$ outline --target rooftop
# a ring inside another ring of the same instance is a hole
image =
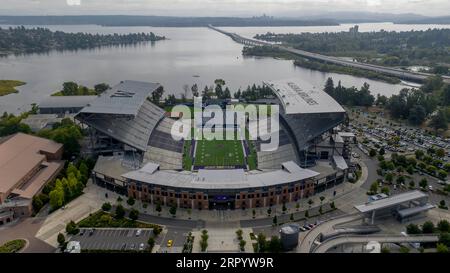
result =
[[[136,116],[143,103],[152,92],[162,86],[158,83],[154,83],[126,80],[128,81],[123,81],[103,93],[81,110],[81,113],[113,114],[120,115],[129,115]]]
[[[428,195],[418,190],[413,190],[415,191],[411,191],[391,196],[387,198],[380,199],[361,205],[356,205],[355,208],[359,211],[363,213],[369,212],[390,207],[399,205],[406,202],[415,201],[415,200],[428,198]]]
[[[40,152],[55,153],[62,148],[63,145],[50,140],[34,136],[21,133],[17,133],[5,141],[0,144],[0,192],[7,192],[13,189],[31,170],[45,161],[46,157]]]
[[[49,96],[41,101],[39,104],[39,108],[80,108],[84,107],[98,97],[96,96]]]
[[[345,112],[345,110],[330,96],[322,90],[322,87],[317,87],[305,82],[300,82],[295,79],[288,79],[286,80],[263,82],[273,90],[282,103],[286,114],[317,113],[326,113]]]
[[[319,173],[308,169],[304,169],[292,162],[282,164],[288,166],[283,169],[269,172],[257,172],[247,173],[242,169],[210,170],[201,170],[197,173],[186,171],[181,172],[168,170],[156,171],[153,165],[149,167],[144,166],[142,169],[126,173],[121,176],[132,180],[164,186],[185,188],[192,189],[240,189],[271,186],[299,181],[317,176]]]

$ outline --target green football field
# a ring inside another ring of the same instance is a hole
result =
[[[242,145],[241,140],[198,140],[196,146],[196,152],[194,166],[225,166],[244,165],[244,154]]]

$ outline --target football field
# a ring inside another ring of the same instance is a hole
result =
[[[204,166],[208,167],[215,166],[219,167],[226,166],[244,165],[244,154],[242,145],[241,140],[208,140],[205,139],[196,141],[196,149],[194,166]]]

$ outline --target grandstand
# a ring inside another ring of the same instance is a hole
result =
[[[85,107],[76,115],[76,119],[83,123],[88,125],[91,129],[91,144],[93,149],[98,153],[107,152],[112,152],[118,150],[133,150],[137,152],[142,153],[147,150],[147,146],[151,133],[157,124],[163,117],[164,111],[149,101],[148,98],[152,92],[162,87],[158,84],[133,81],[122,81],[121,83],[108,90],[95,99]]]

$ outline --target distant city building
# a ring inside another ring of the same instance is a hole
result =
[[[63,149],[63,145],[50,140],[21,133],[16,134],[2,139],[0,143],[0,225],[7,223],[18,217],[31,215],[32,211],[32,200],[35,195],[40,193],[44,186],[49,182],[56,178],[65,164],[61,160]]]
[[[349,29],[349,33],[355,34],[358,33],[359,29],[359,26],[357,25],[353,26],[355,27],[350,27]]]

